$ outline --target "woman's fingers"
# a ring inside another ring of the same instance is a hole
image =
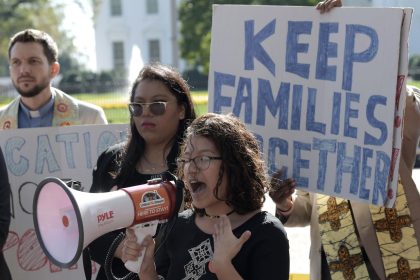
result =
[[[127,230],[126,228],[126,236],[123,242],[122,254],[122,258],[123,262],[130,260],[134,261],[146,251],[146,254],[151,252],[153,255],[154,247],[154,243],[153,238],[149,235],[146,236],[140,244],[138,243],[137,238],[133,229],[132,228],[128,228]]]
[[[246,231],[240,236],[239,241],[239,246],[241,246],[242,248],[242,246],[251,236],[251,232],[248,230]]]

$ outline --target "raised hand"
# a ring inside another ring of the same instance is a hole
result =
[[[215,224],[215,230],[213,235],[214,247],[214,252],[213,257],[209,265],[210,272],[217,273],[223,270],[228,266],[232,266],[231,260],[233,259],[240,250],[245,242],[249,239],[251,235],[251,231],[245,231],[239,239],[233,234],[229,218],[225,215],[221,215],[219,219],[218,223]]]
[[[292,199],[292,194],[295,192],[296,182],[293,178],[289,178],[284,180],[280,179],[284,171],[280,170],[273,174],[270,184],[270,189],[269,194],[270,196],[276,204],[276,207],[283,212],[287,212],[291,208],[293,204]]]

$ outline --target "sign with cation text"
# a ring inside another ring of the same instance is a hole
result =
[[[244,121],[260,142],[270,175],[277,170],[283,169],[286,177],[295,177],[299,189],[350,199],[377,205],[393,205],[396,193],[402,133],[401,129],[405,102],[405,79],[407,75],[407,39],[412,10],[397,8],[335,8],[330,12],[322,14],[313,7],[214,5],[209,78],[209,112],[232,113]]]
[[[60,268],[50,262],[40,246],[34,229],[33,218],[33,202],[34,194],[38,184],[47,177],[56,177],[65,181],[69,179],[81,182],[83,191],[89,191],[92,180],[92,170],[96,163],[98,156],[109,146],[125,140],[127,136],[128,125],[90,125],[6,130],[0,131],[0,143],[8,170],[9,179],[11,187],[11,222],[8,237],[3,249],[4,254],[12,275],[13,279],[32,279],[37,280],[54,279],[58,280],[67,279],[85,279],[82,258],[73,266],[69,268]],[[97,272],[96,265],[93,261],[93,273]]]

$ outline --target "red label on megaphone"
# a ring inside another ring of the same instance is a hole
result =
[[[175,210],[176,198],[176,190],[174,186],[171,182],[158,180],[158,182],[153,181],[149,181],[148,184],[130,187],[121,189],[127,192],[132,200],[135,211],[134,224],[142,223],[154,220],[165,220],[171,218]]]
[[[105,222],[114,218],[114,211],[112,210],[108,211],[107,212],[98,214],[97,217],[98,224],[105,223]]]

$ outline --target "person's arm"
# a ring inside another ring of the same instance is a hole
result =
[[[11,218],[10,203],[10,185],[8,177],[7,169],[5,161],[1,149],[0,150],[0,248],[1,250],[6,241],[9,231],[10,222]]]
[[[288,227],[302,227],[310,225],[313,205],[314,201],[313,201],[315,194],[300,190],[297,190],[293,198],[293,207],[291,213],[287,216],[287,220],[284,225]]]
[[[277,219],[270,214],[267,214],[263,223],[256,225],[251,229],[252,235],[249,241],[249,246],[246,251],[249,252],[248,258],[246,262],[247,266],[247,272],[246,279],[283,280],[289,280],[290,265],[289,242],[284,228]]]
[[[290,215],[293,209],[294,202],[292,196],[295,191],[296,186],[296,182],[293,178],[289,178],[285,180],[272,180],[275,178],[272,179],[271,189],[269,193],[270,197],[272,198],[276,205],[276,216],[284,216],[286,217]],[[273,181],[277,181],[274,184]]]
[[[77,100],[77,103],[79,107],[80,113],[80,120],[81,124],[108,124],[108,123],[105,112],[104,111],[101,107],[85,101]]]
[[[99,193],[112,191],[114,179],[111,174],[116,171],[116,159],[120,148],[115,146],[103,152],[98,158],[97,163],[92,173],[92,185],[89,191],[92,193]],[[89,251],[92,259],[100,265],[104,265],[107,254],[112,243],[123,230],[116,230],[100,236],[89,244]],[[121,250],[122,244],[119,245],[115,253],[117,259],[113,260],[119,262],[121,255]],[[118,264],[122,266],[122,263]]]
[[[112,173],[116,172],[117,168],[117,163],[116,163],[118,154],[119,152],[117,147],[113,147],[106,150],[99,156],[97,160],[96,165],[93,169],[92,174],[92,184],[89,190],[92,193],[96,193],[109,192],[113,186],[113,181]]]
[[[293,178],[289,178],[284,180],[281,180],[284,171],[280,170],[273,174],[272,178],[270,182],[270,186],[269,195],[276,204],[276,210],[275,212],[277,217],[284,223],[286,222],[288,217],[293,210],[293,201],[292,196],[295,191],[296,186],[296,182]]]
[[[106,115],[103,109],[102,108],[98,108],[100,109],[98,112],[95,122],[95,124],[108,124],[108,119],[107,121]]]
[[[312,207],[311,195],[307,192],[296,190],[296,194],[293,198],[292,196],[295,192],[296,182],[293,178],[282,180],[282,171],[277,171],[273,176],[271,180],[269,194],[276,206],[276,217],[284,224],[289,227],[298,226],[305,226],[310,223]]]
[[[403,160],[409,169],[411,173],[415,163],[416,159],[416,153],[419,142],[420,134],[420,89],[416,87],[412,86],[407,86],[406,91],[406,104],[404,114],[403,132],[403,136],[401,148],[401,160]]]

